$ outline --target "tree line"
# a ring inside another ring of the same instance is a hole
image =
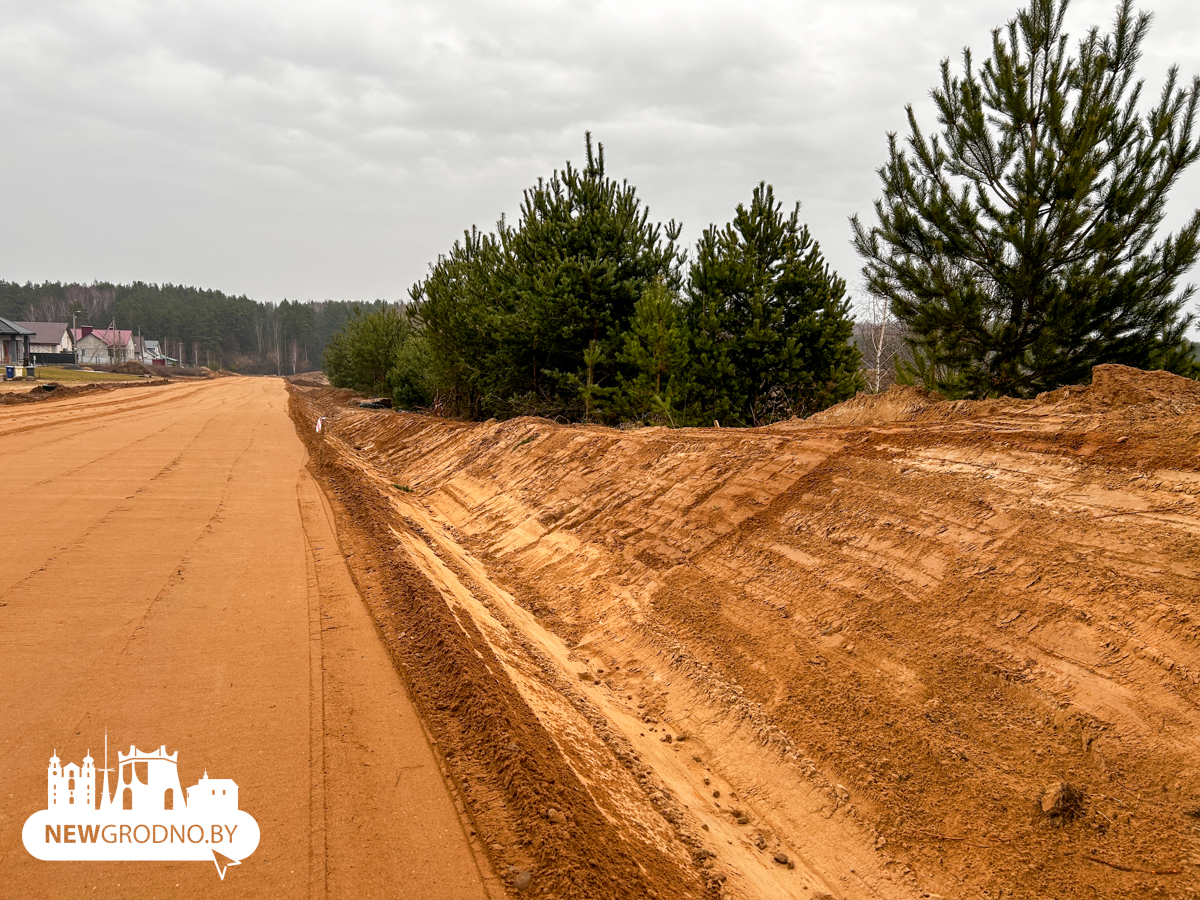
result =
[[[74,323],[101,328],[129,329],[149,340],[158,340],[164,353],[186,365],[205,366],[255,374],[292,374],[317,368],[330,337],[343,328],[354,307],[367,312],[384,307],[383,301],[363,304],[343,301],[263,303],[217,291],[176,285],[95,283],[90,285],[54,282],[37,284],[0,281],[0,316],[11,320]]]
[[[787,211],[769,184],[760,184],[727,225],[705,230],[691,259],[678,243],[679,225],[652,222],[634,187],[606,174],[603,145],[594,145],[588,134],[583,167],[568,165],[525,191],[517,223],[499,221],[493,233],[470,229],[411,290],[409,303],[353,317],[326,348],[325,367],[333,383],[392,396],[401,405],[430,407],[470,418],[539,415],[574,421],[755,425],[812,412],[853,395],[862,385],[845,284],[829,267],[795,207]]]
[[[1089,379],[1092,366],[1108,362],[1197,376],[1196,347],[1187,339],[1194,286],[1176,287],[1200,256],[1200,210],[1172,235],[1160,236],[1169,191],[1200,154],[1194,135],[1200,79],[1183,85],[1173,67],[1156,100],[1144,103],[1135,70],[1151,18],[1121,0],[1109,34],[1093,27],[1073,48],[1063,28],[1067,0],[1034,0],[992,36],[991,56],[979,66],[965,49],[958,75],[946,58],[935,90],[936,128],[923,129],[910,105],[906,140],[890,133],[873,222],[851,218],[852,243],[861,258],[871,321],[851,323],[844,282],[825,262],[806,226],[761,183],[725,226],[709,226],[691,251],[680,248],[676,223],[653,223],[633,187],[608,176],[588,134],[584,166],[568,166],[525,191],[518,222],[465,233],[410,291],[410,303],[353,316],[326,349],[325,365],[332,382],[473,418],[535,414],[574,420],[752,425],[814,412],[866,386],[878,390],[894,380],[921,384],[948,397],[1026,396]]]

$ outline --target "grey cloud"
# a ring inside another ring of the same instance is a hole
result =
[[[848,246],[847,216],[870,211],[887,130],[903,130],[903,105],[912,101],[930,125],[927,99],[941,57],[956,57],[964,43],[985,55],[991,28],[1011,16],[1016,5],[913,2],[608,3],[522,2],[134,2],[5,4],[0,12],[0,114],[12,138],[0,143],[0,277],[149,279],[193,282],[260,297],[399,297],[463,228],[515,214],[523,188],[569,159],[580,161],[585,128],[605,142],[611,172],[636,184],[657,218],[682,220],[691,239],[710,221],[725,221],[760,179],[774,182],[779,197],[803,200],[804,214],[834,265],[851,279],[858,264]],[[1186,75],[1200,70],[1200,28],[1186,3],[1161,3],[1143,69],[1155,92],[1169,61],[1178,61]],[[1093,0],[1073,6],[1073,32],[1111,19],[1113,4]],[[1200,184],[1192,179],[1176,207],[1197,206]]]

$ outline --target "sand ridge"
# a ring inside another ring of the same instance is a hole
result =
[[[1114,367],[1098,367],[1092,383],[1021,401],[950,402],[909,388],[851,401],[811,419],[752,430],[617,430],[528,419],[471,424],[358,408],[350,394],[312,386],[293,389],[293,414],[304,433],[316,415],[327,415],[321,478],[336,498],[338,526],[364,557],[354,574],[456,777],[466,779],[470,812],[501,872],[533,872],[533,891],[556,896],[622,896],[621,888],[752,897],[1058,897],[1193,896],[1200,885],[1200,653],[1197,640],[1200,386],[1183,378]],[[1044,791],[1062,780],[1083,791],[1081,815],[1065,824],[1040,812]]]

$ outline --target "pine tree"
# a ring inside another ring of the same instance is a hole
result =
[[[582,169],[570,165],[525,192],[518,224],[499,232],[506,260],[502,274],[505,314],[499,325],[499,339],[506,352],[506,370],[514,376],[507,388],[512,394],[526,393],[553,412],[570,412],[577,404],[585,379],[584,352],[594,340],[599,348],[598,370],[592,373],[594,381],[613,383],[624,334],[639,297],[657,277],[678,282],[677,225],[650,223],[649,212],[628,182],[618,182],[606,174],[603,143],[594,146],[590,133],[585,135],[586,162]]]
[[[428,276],[410,289],[411,310],[426,342],[429,394],[436,392],[447,410],[469,417],[477,417],[494,407],[494,398],[507,389],[506,368],[508,364],[499,341],[500,322],[506,311],[502,304],[500,273],[507,263],[499,238],[473,227],[431,266]]]
[[[688,339],[678,298],[662,277],[655,279],[638,300],[624,336],[624,347],[619,359],[636,373],[631,376],[619,375],[618,416],[623,419],[665,419],[665,424],[674,424],[683,400],[685,371],[688,359]]]
[[[688,326],[692,341],[691,420],[707,424],[712,418],[747,424],[759,424],[790,415],[808,415],[853,395],[860,385],[859,354],[850,342],[852,327],[844,282],[829,268],[807,228],[799,223],[799,204],[786,216],[770,185],[762,183],[754,191],[749,208],[739,204],[733,221],[722,229],[710,226],[700,238],[691,272]]]
[[[364,314],[361,308],[356,306],[342,331],[333,336],[325,349],[323,367],[333,385],[375,394],[392,393],[394,385],[391,381],[400,350],[413,332],[413,326],[401,305],[384,305],[381,309]]]
[[[1181,89],[1173,67],[1157,102],[1140,115],[1141,82],[1133,78],[1151,16],[1133,13],[1131,0],[1120,3],[1111,35],[1092,28],[1071,57],[1062,24],[1068,0],[1034,0],[1004,28],[993,31],[992,56],[977,70],[969,50],[963,51],[962,76],[952,76],[948,59],[941,65],[941,86],[932,91],[941,131],[927,138],[909,106],[907,149],[890,133],[888,162],[879,170],[884,196],[874,205],[879,224],[868,229],[853,218],[854,239],[870,292],[889,301],[894,315],[911,331],[916,373],[930,386],[952,396],[1025,395],[1090,378],[1090,366],[1106,362],[1192,373],[1184,336],[1192,318],[1181,313],[1194,291],[1190,284],[1176,294],[1175,285],[1200,254],[1200,211],[1175,234],[1154,244],[1169,190],[1200,152],[1193,138],[1200,79]]]
[[[501,219],[494,234],[485,235],[473,229],[409,292],[428,338],[436,382],[457,399],[458,411],[474,416],[531,413],[556,416],[613,418],[608,401],[616,390],[625,333],[638,298],[657,277],[675,285],[679,282],[678,225],[652,223],[633,186],[606,175],[603,147],[586,135],[586,164],[580,169],[570,164],[525,191],[519,220],[513,226]]]

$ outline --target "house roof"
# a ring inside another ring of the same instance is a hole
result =
[[[34,333],[30,339],[31,343],[40,344],[56,345],[60,343],[68,328],[68,323],[24,322],[16,322],[17,325],[30,330]]]
[[[19,335],[34,335],[33,331],[7,319],[0,318],[0,334]]]
[[[107,345],[126,345],[132,340],[133,334],[132,330],[118,329],[114,330],[109,328],[99,329],[88,327],[74,329],[74,335],[77,342],[90,335],[96,338]]]

